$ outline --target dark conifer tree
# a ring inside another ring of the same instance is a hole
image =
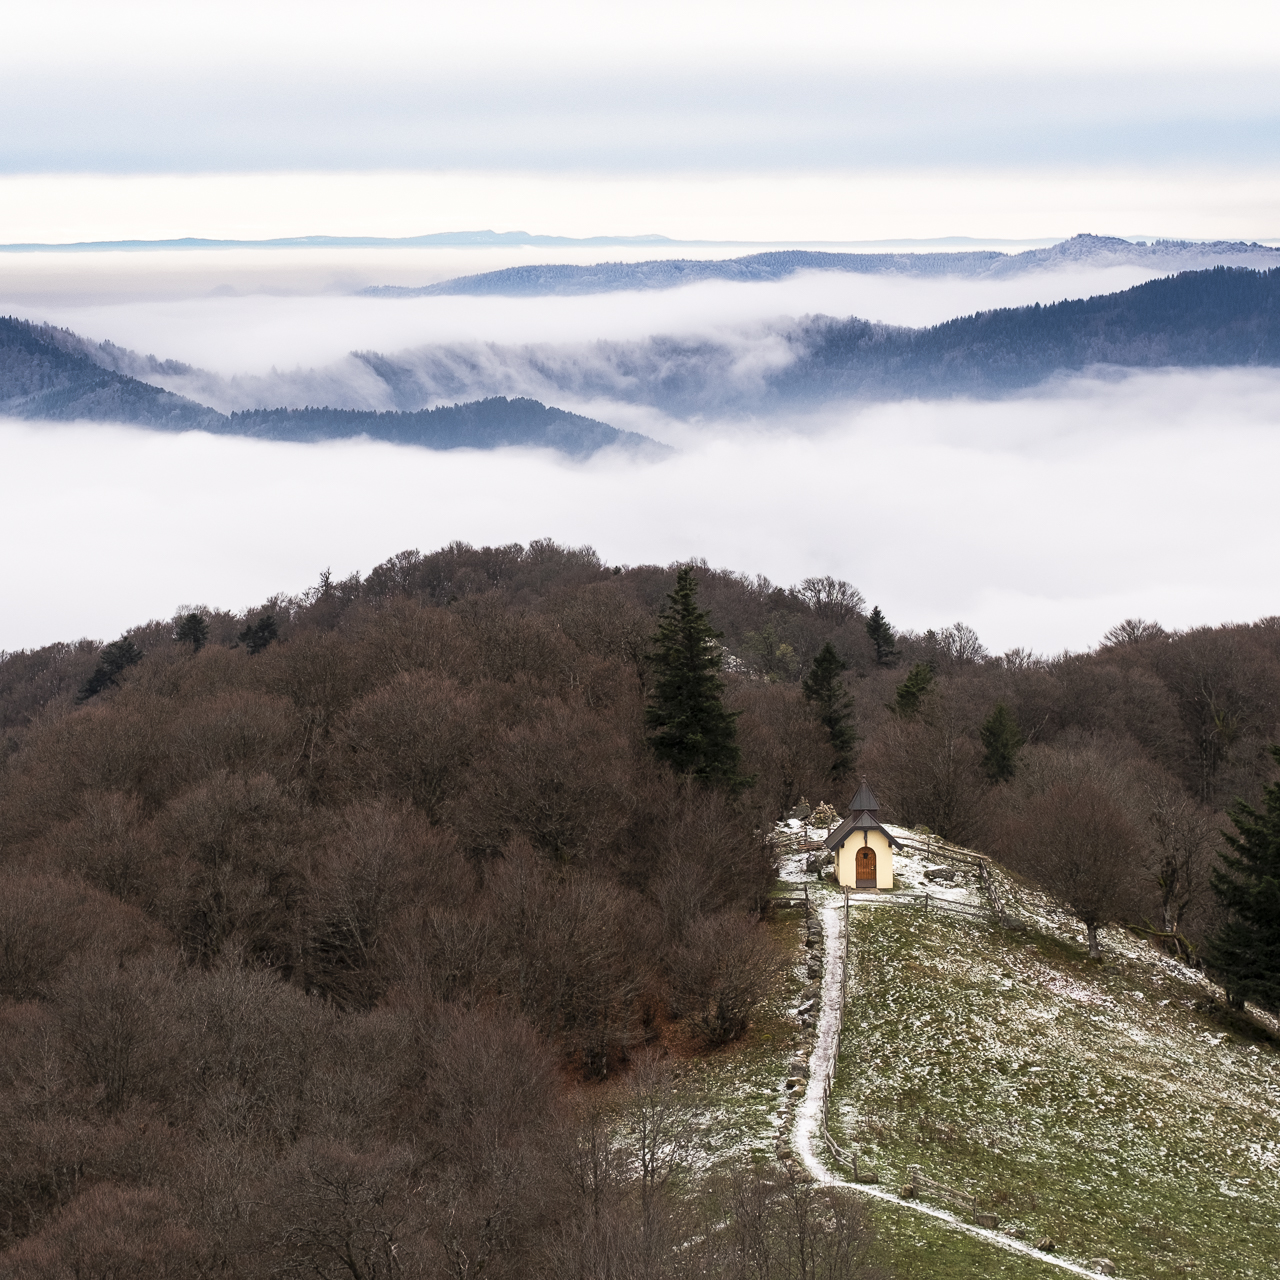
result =
[[[981,727],[980,734],[985,751],[982,766],[984,772],[991,781],[997,783],[1010,780],[1016,773],[1018,752],[1024,742],[1015,719],[1003,703],[998,703]]]
[[[835,757],[831,767],[831,776],[837,780],[846,776],[853,766],[853,750],[856,738],[852,723],[853,700],[847,693],[840,677],[849,668],[828,640],[814,660],[809,672],[802,681],[802,693],[806,700],[814,704],[819,720],[827,731]]]
[[[697,584],[692,569],[687,566],[679,570],[675,590],[670,593],[647,659],[654,678],[644,717],[654,752],[677,772],[695,776],[707,784],[739,791],[753,780],[739,773],[740,752],[736,742],[736,713],[728,711],[722,702],[721,655],[716,643],[721,634],[713,629],[707,613],[696,605]]]
[[[1230,815],[1237,834],[1224,836],[1233,853],[1221,855],[1224,869],[1215,872],[1212,881],[1214,892],[1229,914],[1226,921],[1208,943],[1208,963],[1220,978],[1234,1007],[1241,1007],[1246,999],[1272,1011],[1280,1010],[1280,781],[1271,784],[1264,793],[1264,812],[1239,803]],[[1271,747],[1271,753],[1280,764],[1280,747]]]
[[[931,690],[934,680],[934,672],[928,663],[918,663],[913,666],[904,682],[897,687],[895,699],[892,709],[897,715],[908,720],[919,712],[922,700]]]
[[[207,642],[209,629],[207,620],[199,613],[193,611],[180,619],[174,633],[174,638],[177,643],[191,642],[194,652],[199,652]]]
[[[893,659],[898,656],[894,646],[896,638],[891,627],[877,604],[866,620],[866,630],[874,645],[877,664],[883,666],[892,665]]]
[[[263,650],[278,638],[278,630],[276,621],[273,614],[263,614],[255,623],[249,624],[237,635],[237,642],[245,645],[250,656],[254,656]]]
[[[99,656],[99,662],[94,671],[81,687],[76,696],[76,703],[82,703],[102,692],[107,688],[118,684],[117,677],[126,669],[142,660],[143,653],[128,636],[105,645]]]

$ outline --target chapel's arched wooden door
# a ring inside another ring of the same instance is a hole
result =
[[[857,850],[855,857],[855,889],[873,889],[877,885],[876,862],[876,852],[869,846],[864,846]]]

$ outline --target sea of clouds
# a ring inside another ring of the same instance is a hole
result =
[[[764,371],[788,359],[787,318],[822,312],[918,326],[984,308],[1108,292],[1146,278],[1135,269],[1030,275],[997,281],[811,273],[772,284],[705,283],[678,290],[569,298],[363,298],[328,288],[255,293],[242,272],[235,291],[174,293],[173,276],[144,263],[133,288],[104,301],[87,264],[82,298],[61,286],[13,311],[145,354],[189,362],[196,372],[152,379],[223,409],[279,404],[390,408],[491,394],[530,394],[676,446],[665,460],[606,450],[584,464],[534,449],[440,453],[361,440],[303,445],[86,424],[0,423],[0,593],[0,649],[86,636],[104,638],[191,601],[238,608],[312,584],[322,569],[365,572],[395,551],[463,539],[479,544],[547,537],[595,545],[610,564],[697,558],[790,583],[826,572],[853,582],[899,626],[920,629],[966,620],[995,652],[1021,645],[1045,652],[1091,647],[1112,623],[1137,614],[1180,627],[1280,613],[1273,586],[1270,477],[1280,462],[1280,371],[1172,371],[1058,380],[1018,399],[834,406],[819,413],[752,413],[749,393]],[[694,410],[649,402],[626,385],[627,360],[663,358],[654,334],[680,334],[691,375],[711,389]],[[357,351],[389,354],[420,379],[394,387]],[[117,287],[124,255],[106,255]]]
[[[1175,627],[1276,614],[1272,480],[1280,464],[1280,374],[1270,371],[1136,373],[1109,381],[1074,379],[1026,398],[995,403],[916,402],[854,407],[798,422],[685,424],[680,451],[657,462],[606,451],[583,464],[533,450],[434,452],[361,440],[303,445],[105,426],[0,422],[0,537],[9,552],[0,563],[0,648],[14,649],[85,635],[105,638],[192,600],[238,608],[314,583],[321,569],[363,572],[402,547],[434,548],[458,537],[479,544],[549,537],[596,546],[609,563],[665,562],[695,556],[787,583],[824,572],[853,581],[901,629],[969,622],[995,652],[1021,645],[1045,652],[1091,647],[1119,619],[1138,614]]]
[[[1153,277],[1151,269],[1118,267],[1030,273],[1006,279],[918,278],[814,270],[769,283],[704,282],[677,289],[563,297],[471,297],[375,298],[353,296],[361,280],[339,252],[302,254],[312,268],[293,267],[293,291],[244,292],[253,283],[239,257],[227,263],[239,287],[210,286],[205,254],[197,266],[200,290],[174,297],[172,279],[151,260],[164,257],[191,273],[184,254],[147,255],[130,281],[117,254],[93,255],[82,275],[82,296],[14,299],[15,312],[142,355],[192,366],[188,372],[159,372],[125,356],[116,367],[224,412],[267,407],[410,410],[495,395],[528,396],[679,444],[685,419],[753,415],[765,378],[795,357],[787,335],[804,315],[855,315],[892,325],[925,325],[978,310],[1111,292]],[[443,265],[421,253],[404,257],[407,282],[439,277]],[[323,287],[325,261],[344,273],[345,288]],[[53,254],[45,256],[65,291],[65,264]],[[454,251],[438,255],[451,265],[466,261]],[[94,273],[111,282],[106,301]]]

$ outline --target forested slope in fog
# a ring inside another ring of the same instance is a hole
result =
[[[1221,267],[1148,282],[1118,293],[1056,303],[983,312],[920,330],[882,328],[859,321],[814,320],[802,328],[800,357],[772,380],[773,393],[783,397],[878,398],[899,395],[964,394],[987,395],[1032,387],[1056,372],[1076,372],[1097,364],[1129,368],[1177,367],[1274,366],[1280,363],[1280,268],[1261,272]]]
[[[409,412],[381,412],[313,407],[298,409],[254,409],[227,415],[151,384],[121,369],[122,365],[152,376],[182,375],[191,371],[182,363],[137,356],[108,344],[93,344],[67,331],[0,317],[0,414],[35,420],[117,422],[167,430],[197,430],[286,441],[313,441],[360,436],[435,449],[471,448],[484,449],[518,445],[556,449],[573,456],[586,456],[608,446],[663,448],[645,437],[526,398],[489,397],[483,400]]]
[[[652,405],[674,416],[778,415],[815,406],[909,398],[1002,397],[1039,387],[1054,377],[1099,370],[1280,365],[1280,271],[1221,267],[1157,279],[1114,294],[981,312],[924,328],[897,327],[855,317],[810,316],[700,333],[665,333],[641,339],[569,344],[460,343],[428,345],[389,354],[359,353],[361,378],[373,373],[403,407],[489,393]]]
[[[542,403],[553,398],[652,405],[672,415],[776,414],[843,402],[962,396],[996,398],[1036,388],[1051,378],[1099,369],[1280,366],[1280,269],[1216,268],[1159,279],[1114,294],[977,313],[918,330],[853,318],[785,318],[737,331],[565,344],[506,345],[476,342],[428,345],[386,355],[364,350],[329,368],[230,378],[20,321],[0,320],[0,412],[26,418],[113,420],[174,429],[194,428],[292,440],[339,438],[355,434],[435,448],[536,444],[581,456],[611,443],[654,450],[654,441]],[[320,387],[349,404],[311,407],[309,397]],[[228,418],[196,402],[201,399],[247,407]],[[401,412],[375,412],[367,408],[371,395]],[[451,400],[475,403],[430,408]]]

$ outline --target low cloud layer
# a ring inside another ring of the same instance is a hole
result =
[[[439,454],[360,441],[301,446],[106,427],[0,423],[0,536],[11,551],[0,570],[4,609],[0,647],[13,649],[86,634],[108,638],[129,625],[195,600],[234,608],[310,584],[322,568],[363,571],[404,546],[433,547],[459,537],[479,544],[542,537],[595,545],[609,562],[661,561],[693,556],[789,582],[825,572],[854,581],[900,627],[923,628],[965,619],[991,648],[1087,648],[1112,623],[1137,613],[1176,627],[1280,613],[1274,578],[1271,480],[1280,464],[1280,375],[1272,371],[1143,373],[1108,382],[1070,380],[1038,396],[992,404],[958,402],[879,405],[753,431],[734,423],[687,428],[683,451],[666,462],[639,462],[606,452],[585,465],[522,450]]]
[[[163,372],[123,358],[117,368],[224,412],[263,407],[330,407],[373,410],[415,409],[492,395],[528,396],[622,425],[633,404],[651,404],[677,416],[750,412],[759,398],[763,377],[792,360],[788,318],[807,314],[856,315],[890,324],[925,325],[976,310],[1111,292],[1148,279],[1156,272],[1134,266],[1033,273],[1006,280],[949,277],[922,279],[815,271],[774,283],[704,283],[667,291],[558,298],[457,297],[390,299],[338,296],[148,297],[115,305],[50,303],[20,312],[141,354],[190,363],[192,372]]]
[[[494,297],[366,298],[335,295],[274,296],[254,291],[242,296],[212,296],[207,276],[200,297],[148,296],[153,272],[142,266],[135,287],[140,297],[107,305],[8,297],[0,274],[0,305],[25,317],[71,328],[84,336],[195,365],[224,376],[260,376],[274,369],[319,368],[357,349],[392,353],[425,345],[478,342],[512,345],[536,343],[569,344],[601,340],[634,341],[656,333],[692,335],[810,313],[852,315],[892,324],[927,325],[977,310],[1059,300],[1121,290],[1164,273],[1135,266],[1034,273],[1005,280],[950,277],[920,279],[811,271],[778,282],[744,284],[708,282],[668,291],[573,297],[510,298]],[[420,283],[411,266],[406,266],[404,284]],[[125,293],[129,282],[116,275],[116,288]],[[253,287],[241,277],[240,289]]]

